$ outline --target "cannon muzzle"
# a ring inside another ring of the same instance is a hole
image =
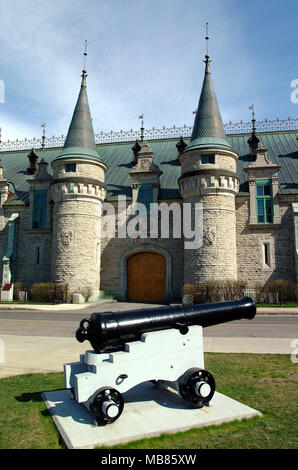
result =
[[[139,340],[142,334],[148,332],[175,328],[180,330],[181,334],[186,334],[190,325],[199,325],[206,327],[231,321],[243,319],[253,319],[256,313],[256,306],[251,298],[245,297],[240,300],[203,304],[188,306],[171,306],[116,312],[93,313],[89,319],[84,319],[80,322],[80,326],[76,332],[76,337],[79,342],[89,340],[95,352],[99,353],[106,352],[119,351],[123,349],[125,343]]]

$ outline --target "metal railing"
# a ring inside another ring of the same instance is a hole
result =
[[[60,136],[53,136],[44,138],[40,138],[8,140],[0,143],[0,151],[8,151],[49,148],[63,147],[66,136],[62,135]],[[191,136],[193,127],[185,124],[182,126],[164,127],[158,128],[144,129],[144,140],[152,140],[176,138],[182,137],[187,138]],[[95,140],[96,144],[114,143],[135,141],[136,139],[140,140],[141,136],[141,130],[135,130],[131,129],[126,131],[122,130],[95,133]],[[262,121],[255,121],[256,132],[268,132],[279,131],[298,130],[298,119],[291,118],[285,119],[271,120],[265,119]],[[227,135],[248,134],[252,132],[252,123],[241,121],[237,124],[230,121],[224,125],[225,131]]]

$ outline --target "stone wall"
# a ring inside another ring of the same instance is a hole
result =
[[[274,227],[272,223],[269,228],[260,225],[259,227],[254,226],[250,229],[249,222],[249,198],[238,197],[236,200],[236,219],[237,241],[237,254],[238,280],[247,280],[250,284],[255,282],[264,283],[271,280],[284,279],[290,281],[295,282],[294,250],[293,225],[291,206],[291,201],[280,199],[279,203],[281,219],[281,224]],[[269,263],[265,264],[264,251],[264,244],[268,244]]]
[[[11,207],[5,210],[5,225],[0,237],[0,251],[1,261],[7,249],[7,222],[12,214],[20,213],[16,223],[14,252],[11,260],[12,282],[23,282],[28,289],[32,284],[42,282],[50,282],[51,248],[51,230],[29,230],[29,208],[25,207],[21,209]]]
[[[101,164],[90,159],[87,159],[83,162],[78,162],[77,159],[73,159],[69,158],[64,160],[63,162],[55,162],[55,165],[53,165],[53,179],[69,177],[67,178],[76,177],[83,177],[96,179],[100,181],[104,181],[104,170]],[[76,172],[65,172],[65,166],[72,163],[76,163]]]
[[[167,276],[166,282],[167,290],[166,296],[168,301],[180,298],[182,289],[184,282],[184,276],[183,271],[184,267],[183,260],[183,256],[184,246],[182,238],[173,238],[173,228],[172,224],[173,220],[170,215],[170,220],[169,228],[170,238],[160,238],[160,236],[155,238],[131,238],[127,236],[126,238],[118,238],[118,233],[117,229],[113,238],[107,236],[102,239],[101,278],[100,288],[106,294],[115,294],[119,299],[124,300],[126,296],[127,276],[126,268],[128,258],[132,255],[138,252],[152,251],[160,254],[166,258]],[[118,217],[116,223],[118,223]]]
[[[234,152],[222,151],[209,149],[205,153],[204,150],[196,151],[190,151],[187,153],[181,155],[179,159],[181,163],[181,173],[182,175],[191,171],[198,170],[218,169],[222,169],[230,171],[236,173],[237,156]],[[209,164],[201,163],[201,156],[207,154],[215,154],[215,164]]]
[[[99,288],[100,260],[100,247],[101,241],[98,233],[98,225],[100,221],[100,216],[99,201],[95,199],[91,201],[64,199],[63,202],[56,201],[54,208],[53,238],[52,261],[52,271],[51,278],[53,282],[69,285],[71,291],[73,292],[85,286],[90,286],[94,292],[98,292]]]
[[[226,279],[233,280],[237,280],[236,253],[235,211],[235,200],[233,195],[207,195],[200,198],[193,198],[195,202],[201,202],[203,205],[203,245],[198,249],[190,249],[184,250],[184,276],[186,284],[192,283]],[[184,200],[186,202],[192,202],[192,198]]]

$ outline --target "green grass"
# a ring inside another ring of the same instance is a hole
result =
[[[0,304],[6,304],[4,305],[11,304],[29,305],[53,305],[53,302],[43,302],[23,301],[0,301]],[[55,304],[62,303],[64,302],[56,301]]]
[[[265,303],[263,304],[256,304],[257,307],[270,307],[275,308],[273,307],[282,308],[298,308],[298,303],[291,303],[285,304],[283,303],[282,305],[278,304],[273,304]]]
[[[297,448],[298,443],[297,430],[297,364],[291,363],[290,356],[282,355],[235,354],[205,353],[205,367],[214,375],[218,391],[262,412],[264,417],[191,430],[173,435],[163,435],[158,438],[148,439],[120,446],[114,448],[177,449],[242,449]],[[53,421],[41,397],[41,391],[60,389],[64,387],[62,372],[48,374],[31,374],[0,379],[0,448],[60,448],[64,447]]]

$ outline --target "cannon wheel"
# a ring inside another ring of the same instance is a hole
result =
[[[122,413],[124,406],[124,401],[123,397],[121,393],[115,389],[111,387],[105,386],[96,391],[91,398],[89,403],[89,407],[94,417],[94,424],[97,425],[98,424],[103,425],[112,423],[118,419]]]
[[[208,405],[214,394],[215,390],[215,381],[211,373],[203,369],[197,368],[191,368],[186,371],[178,380],[179,392],[182,398],[186,401],[190,403],[193,407],[198,408]]]

